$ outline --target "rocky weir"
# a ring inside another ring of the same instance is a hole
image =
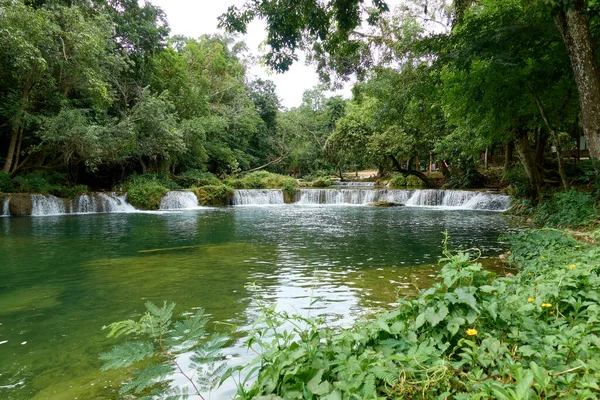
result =
[[[510,197],[501,193],[478,191],[422,189],[386,189],[347,187],[339,187],[324,189],[298,189],[294,196],[285,196],[281,189],[241,189],[233,191],[233,196],[221,200],[223,206],[267,206],[291,204],[302,206],[362,206],[379,202],[392,203],[412,207],[430,207],[455,210],[505,211],[510,207],[511,201]],[[93,192],[80,194],[72,199],[65,199],[46,194],[32,194],[24,193],[0,194],[0,215],[5,217],[12,216],[44,216],[76,214],[140,212],[127,202],[127,195],[110,192]],[[204,206],[193,191],[170,191],[161,199],[159,211],[176,211],[200,209]]]

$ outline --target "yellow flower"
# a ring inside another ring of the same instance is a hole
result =
[[[574,264],[572,264],[570,265],[569,266],[570,269],[575,269],[576,267],[576,265]]]
[[[541,306],[545,308],[549,308],[553,306],[552,305],[551,303],[542,303]]]
[[[550,311],[549,314],[552,315],[554,314],[554,311]]]
[[[576,245],[575,248],[581,248],[581,246],[580,245]]]
[[[528,304],[529,303],[530,303],[534,302],[534,299],[530,297],[527,299]]]
[[[469,336],[474,336],[478,334],[478,331],[476,329],[472,328],[466,330],[466,334]]]

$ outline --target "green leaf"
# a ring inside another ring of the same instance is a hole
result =
[[[330,383],[326,381],[321,380],[324,370],[319,370],[307,384],[307,388],[312,392],[312,394],[318,395],[322,395],[330,393]]]
[[[152,343],[144,342],[128,342],[115,346],[112,351],[100,354],[100,359],[107,362],[100,368],[104,371],[119,368],[128,367],[134,363],[153,356],[154,354],[154,347]]]
[[[441,306],[436,312],[435,308],[431,307],[427,308],[425,312],[425,317],[428,322],[433,326],[439,325],[438,324],[442,321],[443,321],[448,314],[448,308],[445,306]]]

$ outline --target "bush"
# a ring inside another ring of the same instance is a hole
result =
[[[532,192],[532,189],[525,171],[521,165],[518,165],[511,168],[505,173],[503,174],[502,179],[506,181],[509,185],[509,193],[514,197],[525,197]]]
[[[265,171],[257,171],[248,174],[240,178],[229,177],[225,179],[225,184],[236,189],[265,189],[270,188],[275,189],[279,188],[283,189],[285,187],[289,189],[294,187],[293,191],[295,192],[296,180],[293,178],[288,176],[276,174]]]
[[[599,209],[596,200],[591,194],[571,190],[568,192],[555,193],[550,199],[539,204],[534,214],[534,218],[538,223],[553,227],[567,227],[588,226],[597,221]]]
[[[296,195],[297,185],[298,187],[297,182],[295,179],[291,178],[289,179],[284,181],[282,186],[281,187],[281,188],[285,195],[286,195],[290,198],[291,198]]]
[[[331,180],[327,177],[322,177],[314,180],[311,185],[312,187],[316,187],[320,188],[327,187],[331,186]]]
[[[222,185],[210,185],[194,188],[194,192],[200,204],[206,206],[217,206],[228,205],[233,194],[233,190],[230,186]]]
[[[456,189],[465,188],[479,188],[484,186],[485,177],[475,169],[472,169],[462,174],[455,174],[451,176],[448,182],[448,187]]]
[[[394,176],[389,180],[389,187],[394,188],[401,188],[406,187],[407,183],[407,179],[402,174],[398,174]]]
[[[209,172],[202,172],[198,170],[190,170],[180,174],[180,178],[186,178],[182,181],[184,181],[188,187],[197,186],[206,186],[210,185],[215,186],[221,185],[221,181],[213,174]]]
[[[0,192],[10,192],[14,190],[11,178],[10,178],[9,174],[2,172],[0,172]]]
[[[130,204],[137,208],[145,210],[154,210],[159,209],[161,200],[162,198],[170,189],[162,185],[160,181],[157,178],[153,178],[152,175],[135,175],[124,185],[124,189],[127,193],[127,199]]]
[[[413,175],[408,175],[406,178],[406,186],[411,187],[423,187],[424,185],[423,181],[417,177]]]
[[[64,174],[56,173],[45,174],[36,172],[25,175],[16,177],[13,181],[17,192],[32,193],[49,194],[63,198],[71,198],[77,195],[88,191],[88,187],[84,185],[73,185],[67,182],[67,180]]]

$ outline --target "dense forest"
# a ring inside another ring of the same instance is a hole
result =
[[[510,182],[518,194],[540,199],[544,184],[569,188],[575,181],[588,184],[595,174],[591,162],[578,163],[581,158],[598,157],[598,121],[595,96],[600,96],[600,76],[596,54],[598,11],[585,2],[554,3],[489,0],[476,2],[412,1],[391,10],[385,3],[337,2],[331,5],[302,0],[290,15],[284,3],[255,2],[221,16],[221,25],[230,32],[244,32],[251,18],[264,18],[268,28],[266,64],[277,71],[286,71],[302,49],[317,67],[324,84],[306,91],[301,106],[288,110],[282,109],[273,82],[246,77],[252,57],[245,45],[228,34],[190,38],[170,35],[164,12],[150,3],[132,1],[1,1],[0,158],[3,190],[43,191],[45,184],[87,185],[90,189],[109,189],[136,173],[164,176],[203,176],[207,171],[221,178],[262,169],[311,178],[361,168],[378,168],[380,178],[393,171],[419,177],[426,186],[480,187],[498,182],[479,173],[491,163],[502,166],[495,179]],[[357,79],[352,100],[327,96],[327,91],[352,77]],[[443,176],[422,174],[436,170]]]

